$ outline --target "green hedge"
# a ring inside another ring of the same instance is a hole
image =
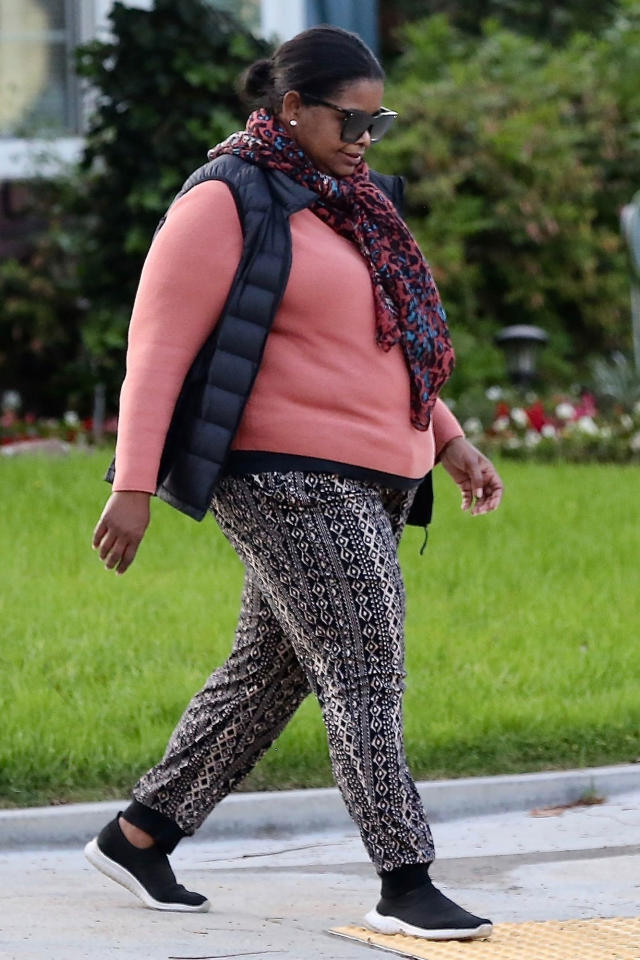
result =
[[[495,21],[486,21],[479,39],[459,31],[441,15],[408,25],[404,34],[405,52],[392,71],[385,101],[401,114],[395,132],[372,151],[372,162],[388,171],[403,172],[408,177],[408,218],[434,268],[448,311],[460,361],[451,386],[454,396],[476,382],[495,382],[504,376],[502,357],[491,341],[495,330],[510,323],[532,323],[545,328],[552,336],[543,371],[548,382],[567,383],[582,371],[589,355],[630,348],[629,290],[626,257],[619,227],[619,210],[638,188],[640,145],[640,2],[626,0],[614,22],[598,36],[575,32],[561,47],[507,30]]]

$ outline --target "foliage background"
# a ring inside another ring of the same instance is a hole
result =
[[[382,0],[383,24],[404,23],[399,31],[383,30],[389,81],[386,100],[402,114],[395,131],[369,154],[373,166],[408,176],[408,219],[433,266],[449,312],[459,363],[447,392],[455,398],[505,378],[503,356],[493,343],[494,332],[507,323],[532,322],[545,328],[553,338],[542,363],[543,381],[549,389],[588,381],[591,358],[631,346],[626,255],[619,233],[619,209],[637,191],[640,150],[640,0],[555,5],[531,0],[428,0]],[[110,410],[115,410],[123,371],[126,330],[141,264],[157,222],[186,176],[205,159],[207,148],[243,124],[246,113],[233,88],[241,69],[269,49],[226,14],[199,0],[157,0],[151,12],[116,4],[112,15],[114,42],[89,44],[78,52],[78,71],[96,93],[82,164],[54,183],[40,183],[37,197],[50,225],[27,260],[0,264],[0,383],[23,393],[24,409],[51,416],[71,407],[86,417],[96,382],[106,383]]]
[[[402,170],[408,178],[408,217],[434,268],[449,313],[460,363],[450,386],[454,396],[476,383],[503,379],[502,357],[491,341],[496,330],[510,323],[534,323],[551,334],[553,348],[546,351],[543,373],[550,384],[587,376],[588,357],[630,347],[629,294],[626,255],[619,229],[619,210],[637,188],[640,153],[640,85],[632,79],[640,75],[640,5],[635,0],[622,4],[616,17],[600,36],[575,31],[559,46],[508,29],[495,20],[484,20],[479,36],[471,37],[439,15],[408,25],[403,30],[405,51],[395,64],[386,97],[402,118],[395,133],[376,148],[375,162],[386,170]]]
[[[555,44],[562,44],[575,30],[596,34],[609,25],[620,9],[620,4],[615,0],[605,0],[599,3],[592,0],[566,0],[561,5],[554,0],[379,0],[382,24],[381,39],[384,57],[388,60],[403,49],[402,34],[398,35],[397,28],[405,23],[422,19],[435,14],[444,14],[452,24],[473,37],[481,33],[483,22],[490,18],[498,21],[505,27],[518,33],[546,39]]]

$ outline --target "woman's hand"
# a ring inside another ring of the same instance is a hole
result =
[[[93,534],[92,547],[97,550],[107,569],[115,569],[117,575],[122,575],[132,563],[150,520],[149,493],[137,491],[113,492],[107,502]]]
[[[504,489],[501,479],[491,461],[463,437],[457,437],[450,441],[440,453],[440,461],[462,491],[462,510],[468,510],[471,506],[471,515],[477,515],[487,513],[497,508],[501,501]]]

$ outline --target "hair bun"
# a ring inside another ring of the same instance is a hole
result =
[[[257,61],[247,68],[242,78],[242,91],[247,99],[254,100],[266,94],[272,87],[274,76],[274,63],[272,59],[265,58]]]

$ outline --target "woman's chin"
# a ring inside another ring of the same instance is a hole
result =
[[[343,178],[351,176],[360,169],[361,164],[356,165],[348,161],[336,161],[332,168],[332,176],[339,178]]]

